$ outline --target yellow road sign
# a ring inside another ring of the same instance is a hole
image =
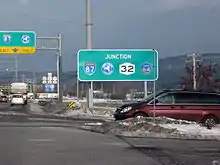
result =
[[[74,108],[75,106],[75,102],[71,102],[68,104],[69,108]]]
[[[36,48],[34,47],[0,47],[0,54],[34,54],[36,52]]]

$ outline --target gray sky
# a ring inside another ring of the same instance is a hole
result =
[[[93,0],[93,48],[154,48],[158,50],[160,58],[194,52],[203,53],[212,52],[220,52],[220,0]],[[76,51],[86,46],[85,35],[85,0],[1,0],[0,10],[1,30],[32,30],[36,31],[38,36],[55,36],[59,32],[63,34],[63,48],[64,52],[63,56],[64,70],[72,70],[76,68]],[[48,70],[56,68],[56,58],[54,52],[41,51],[34,55],[22,55],[21,60],[21,69],[36,70]]]

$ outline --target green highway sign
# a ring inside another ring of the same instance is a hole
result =
[[[34,54],[36,51],[36,33],[33,31],[0,31],[0,54]]]
[[[83,49],[78,51],[78,79],[81,81],[154,81],[158,79],[158,52],[153,49],[105,49],[107,50],[101,49]]]

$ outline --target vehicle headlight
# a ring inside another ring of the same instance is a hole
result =
[[[133,108],[130,106],[128,107],[123,108],[121,112],[123,112],[121,113],[127,112]]]

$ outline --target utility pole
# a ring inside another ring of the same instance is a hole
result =
[[[15,57],[15,81],[18,82],[18,73],[19,65],[18,67],[19,59],[17,54]]]
[[[93,26],[92,21],[92,5],[91,0],[86,0],[86,39],[87,49],[92,49],[92,24]],[[88,84],[88,90],[87,99],[88,107],[89,109],[93,107],[93,82],[90,83],[90,89]]]
[[[196,62],[199,61],[201,61],[196,59],[199,55],[194,53],[192,54],[190,54],[186,56],[191,58],[193,59],[185,62],[192,62],[193,68],[193,89],[196,90],[197,88],[197,82],[196,77],[197,79],[196,70]]]

